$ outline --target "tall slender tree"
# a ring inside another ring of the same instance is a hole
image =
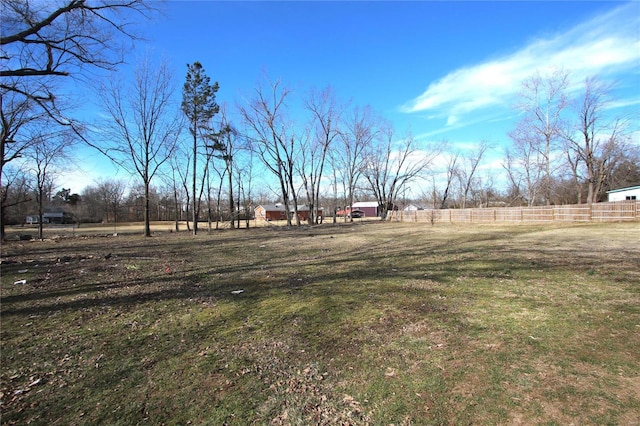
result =
[[[193,174],[192,185],[192,203],[193,225],[193,235],[197,235],[200,196],[197,196],[197,174],[198,152],[198,140],[206,136],[210,136],[214,132],[210,125],[211,120],[219,111],[219,107],[216,101],[216,93],[219,87],[217,81],[212,84],[201,63],[197,61],[192,64],[187,66],[187,71],[186,80],[183,87],[183,92],[182,109],[189,123],[189,131],[192,137],[193,144],[192,159]]]
[[[224,162],[224,172],[228,181],[228,196],[230,223],[230,228],[234,229],[234,221],[236,214],[235,210],[233,181],[236,167],[235,161],[237,161],[236,154],[240,147],[237,141],[239,137],[239,132],[229,121],[227,117],[226,110],[222,109],[220,116],[220,129],[213,141],[211,148],[216,151],[215,157]]]
[[[345,121],[343,130],[340,134],[340,138],[341,143],[338,149],[339,153],[335,156],[337,161],[333,166],[341,170],[341,174],[343,185],[346,205],[350,207],[353,205],[356,187],[365,167],[367,157],[366,153],[370,151],[374,140],[377,136],[379,130],[375,123],[380,120],[369,106],[363,108],[355,107],[347,116]],[[349,221],[353,221],[352,216]]]
[[[102,127],[109,140],[104,142],[105,152],[121,166],[132,174],[136,174],[141,178],[144,194],[144,236],[151,237],[149,204],[151,182],[162,165],[169,160],[174,150],[180,125],[172,100],[174,89],[171,74],[165,62],[156,66],[146,60],[139,62],[135,75],[135,80],[130,86],[124,87],[119,83],[112,83],[110,87],[104,87],[101,91],[102,102],[109,118]]]
[[[278,179],[282,199],[286,213],[288,226],[292,226],[290,202],[293,202],[293,211],[298,225],[300,224],[297,209],[297,195],[293,184],[295,157],[295,135],[292,123],[286,117],[286,101],[291,92],[287,89],[280,86],[280,81],[271,84],[268,90],[260,86],[256,90],[255,95],[246,106],[240,106],[240,112],[243,120],[248,130],[248,136],[252,142],[253,146],[267,169]]]
[[[335,139],[339,136],[339,123],[342,110],[341,106],[337,103],[331,87],[327,87],[322,90],[312,90],[304,101],[305,108],[311,115],[309,126],[310,130],[309,136],[302,145],[300,167],[300,174],[307,196],[309,207],[309,224],[315,223],[318,216],[320,193],[320,188],[328,152]]]
[[[486,152],[490,146],[487,141],[481,141],[476,147],[462,155],[462,161],[455,173],[458,179],[461,200],[460,201],[460,207],[464,209],[467,207],[468,197],[476,190],[480,188],[473,188],[480,185],[476,175],[477,170]]]
[[[32,166],[32,172],[34,179],[33,189],[38,209],[39,220],[38,235],[39,240],[43,238],[43,222],[45,202],[50,201],[51,195],[55,182],[56,168],[68,162],[66,156],[67,151],[71,148],[74,142],[74,135],[70,132],[58,132],[55,134],[44,134],[38,137],[36,142],[29,151],[26,156],[28,161]]]
[[[445,187],[444,191],[442,193],[442,198],[440,204],[440,209],[445,209],[449,207],[448,202],[452,191],[453,193],[454,180],[458,166],[460,154],[459,152],[455,152],[450,154],[447,158],[445,174],[446,174]],[[434,185],[434,195],[435,193],[435,183]],[[434,203],[435,206],[435,200]]]
[[[554,169],[552,152],[559,147],[563,125],[563,112],[568,105],[568,101],[566,92],[569,82],[569,77],[567,72],[563,70],[556,70],[546,76],[537,72],[523,82],[519,108],[524,114],[522,119],[516,123],[515,128],[509,135],[515,144],[528,145],[527,151],[535,153],[536,160],[534,166],[539,169],[539,181],[535,183],[545,204],[551,204],[553,196],[552,186]]]

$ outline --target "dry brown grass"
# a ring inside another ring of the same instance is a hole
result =
[[[577,225],[550,228],[542,226],[438,226],[366,222],[353,225],[225,231],[193,237],[184,233],[158,233],[148,240],[138,236],[64,238],[6,243],[2,247],[2,364],[0,393],[3,424],[139,424],[454,424],[640,424],[640,247],[637,224]],[[27,285],[12,284],[26,278]]]

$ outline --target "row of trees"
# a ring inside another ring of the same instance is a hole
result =
[[[73,109],[75,98],[66,96],[62,87],[71,80],[79,84],[84,79],[92,79],[101,71],[113,71],[124,60],[127,44],[138,38],[128,28],[141,17],[150,17],[153,12],[151,4],[142,0],[66,0],[39,2],[23,0],[0,0],[2,32],[0,36],[0,120],[2,124],[0,136],[0,170],[2,192],[1,196],[0,229],[3,238],[8,210],[32,200],[32,198],[22,198],[25,173],[29,175],[28,183],[31,188],[31,195],[38,201],[40,216],[42,216],[46,194],[55,180],[55,169],[65,162],[64,158],[70,147],[79,141],[88,142],[85,126],[67,113]]]
[[[57,172],[63,167],[75,167],[67,157],[70,147],[79,143],[91,146],[135,177],[128,199],[141,204],[146,236],[151,235],[149,222],[164,204],[164,218],[172,210],[177,229],[180,219],[187,219],[187,227],[196,235],[200,219],[218,220],[226,210],[232,228],[239,212],[249,211],[258,202],[273,199],[285,203],[289,224],[299,223],[297,210],[303,203],[311,209],[310,223],[316,222],[318,207],[352,205],[356,198],[376,199],[384,216],[388,208],[410,199],[430,208],[466,207],[496,203],[534,205],[567,202],[596,202],[606,188],[638,183],[640,156],[629,140],[623,118],[608,118],[608,87],[594,77],[586,80],[580,95],[570,98],[569,74],[561,70],[548,75],[535,74],[524,82],[518,107],[522,117],[509,135],[513,143],[507,148],[502,165],[509,184],[501,185],[495,171],[484,167],[493,146],[482,140],[474,148],[459,152],[443,141],[419,141],[409,133],[399,135],[391,124],[372,109],[341,101],[331,88],[312,89],[299,98],[280,81],[265,78],[248,97],[233,106],[217,104],[218,82],[212,82],[201,63],[188,64],[179,102],[178,85],[167,64],[144,59],[137,63],[134,79],[120,80],[111,75],[97,90],[104,120],[85,124],[65,114],[72,110],[54,94],[60,78],[85,75],[87,69],[114,70],[123,57],[114,40],[136,40],[127,30],[127,17],[148,15],[153,11],[141,0],[91,2],[68,0],[33,4],[24,0],[3,0],[2,72],[2,232],[10,213],[35,202],[42,217],[45,205],[55,199]],[[102,219],[117,221],[122,209],[95,198],[96,188],[90,187],[75,200],[84,205],[87,219],[100,216],[87,210],[104,205]]]
[[[574,202],[597,202],[607,188],[625,183],[638,184],[637,175],[612,177],[614,170],[627,167],[638,164],[638,146],[634,146],[627,132],[628,118],[607,115],[612,100],[609,96],[611,87],[596,77],[590,77],[585,80],[582,89],[577,97],[571,98],[568,89],[571,83],[569,73],[561,69],[546,75],[536,74],[524,81],[519,106],[522,116],[509,135],[513,143],[507,150],[504,166],[513,191],[528,205],[555,203],[559,191],[568,180],[574,188]]]
[[[160,186],[151,186],[146,199],[144,185],[131,186],[128,181],[112,178],[102,180],[86,187],[80,195],[64,188],[58,191],[56,185],[47,185],[43,191],[44,203],[50,211],[59,212],[64,211],[72,215],[74,223],[112,223],[114,227],[123,222],[143,222],[147,210],[151,221],[177,221],[176,230],[183,223],[192,219],[186,190],[178,188],[177,197],[171,179],[160,179]],[[446,208],[454,208],[511,205],[517,196],[497,189],[490,175],[480,177],[470,186],[464,184],[469,181],[462,179],[469,174],[463,169],[456,170],[447,195],[445,187],[439,188],[435,185],[430,189],[414,195],[403,190],[395,200],[395,205],[401,209],[411,204],[429,208],[441,208],[444,200]],[[249,227],[253,212],[253,207],[260,204],[272,204],[279,199],[270,188],[263,186],[254,189],[250,202],[228,207],[230,195],[225,187],[220,196],[202,203],[201,209],[205,208],[207,215],[200,219],[208,219],[207,228],[218,229],[223,221],[235,221],[235,227]],[[40,204],[35,190],[30,186],[30,176],[24,175],[13,184],[12,196],[24,201],[7,210],[6,221],[10,224],[22,224],[26,216],[38,211]],[[611,178],[620,182],[627,182],[630,177],[636,183],[640,178],[640,167],[638,163],[623,162],[613,170]],[[557,204],[574,203],[575,187],[571,181],[555,181],[553,185]],[[324,208],[325,217],[345,206],[345,200],[323,190],[319,202]],[[371,199],[370,190],[365,187],[355,193],[355,200]],[[472,156],[459,157],[451,156],[457,162],[469,162]],[[470,188],[465,195],[464,188]],[[585,183],[583,190],[588,189]]]

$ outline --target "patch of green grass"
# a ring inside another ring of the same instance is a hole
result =
[[[1,363],[2,424],[161,424],[567,424],[637,423],[640,404],[640,332],[640,244],[630,237],[638,224],[581,225],[550,229],[542,226],[435,227],[404,224],[365,223],[360,225],[226,231],[195,237],[178,233],[158,235],[150,239],[128,236],[9,243],[2,246]],[[24,276],[28,284],[13,284]]]

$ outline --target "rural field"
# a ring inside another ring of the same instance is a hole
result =
[[[186,233],[156,232],[153,238],[111,233],[29,241],[9,241],[1,246],[1,424],[305,425],[574,424],[640,425],[640,227],[638,223],[572,225],[466,226],[361,222],[298,228],[272,227],[205,233],[194,237]]]

